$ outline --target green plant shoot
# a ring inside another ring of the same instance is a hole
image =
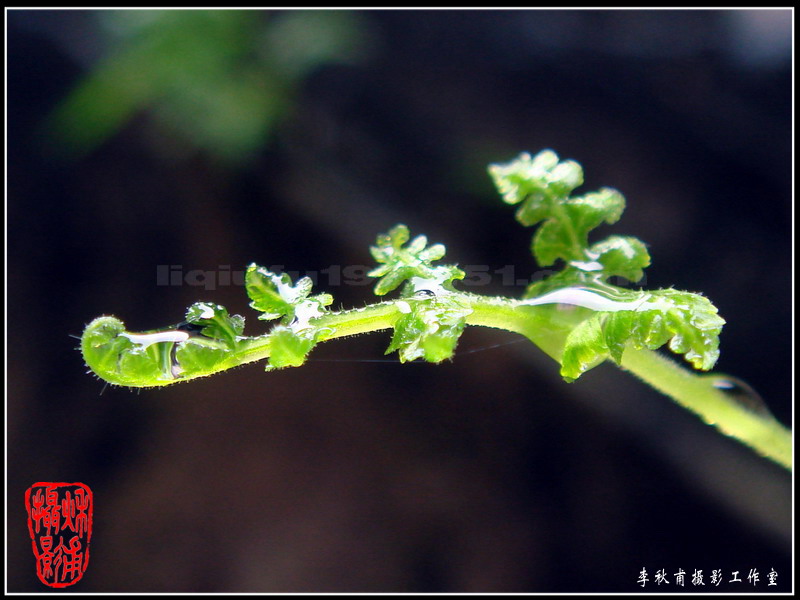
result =
[[[268,333],[244,336],[245,318],[209,301],[192,304],[179,326],[140,333],[129,333],[119,319],[107,316],[97,318],[86,327],[80,342],[84,360],[94,373],[111,384],[134,387],[162,386],[210,375],[254,361],[265,360],[267,370],[302,365],[317,344],[336,338],[386,329],[393,330],[387,353],[397,352],[400,362],[421,360],[437,363],[451,358],[466,325],[481,325],[520,333],[559,363],[561,376],[569,383],[608,359],[629,371],[716,427],[785,467],[791,469],[791,433],[765,410],[754,410],[729,396],[717,384],[720,377],[695,373],[653,351],[664,346],[687,361],[696,370],[709,371],[719,357],[719,336],[724,322],[711,302],[700,294],[670,289],[632,290],[609,283],[612,277],[638,282],[651,259],[644,244],[634,237],[612,236],[590,244],[589,235],[597,226],[618,222],[626,203],[619,191],[608,188],[582,195],[571,194],[583,183],[583,170],[575,161],[561,161],[554,152],[546,150],[533,157],[525,153],[509,163],[490,166],[489,173],[505,203],[517,206],[516,218],[523,226],[537,226],[530,248],[541,267],[561,266],[561,270],[529,286],[522,298],[488,297],[459,290],[455,283],[466,275],[456,265],[438,264],[447,252],[442,244],[429,245],[426,236],[411,238],[408,228],[400,223],[378,237],[370,252],[379,265],[368,274],[378,279],[373,292],[380,298],[394,292],[394,298],[356,309],[331,311],[332,295],[312,293],[312,281],[307,276],[296,281],[254,264],[246,269],[245,288],[259,319],[274,322]]]

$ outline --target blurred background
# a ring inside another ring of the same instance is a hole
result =
[[[95,521],[89,569],[75,592],[602,592],[679,591],[673,573],[687,572],[687,591],[788,591],[793,579],[791,477],[616,368],[604,364],[570,385],[541,351],[501,331],[468,329],[452,362],[439,365],[360,362],[381,357],[390,339],[386,332],[322,345],[304,367],[265,374],[260,364],[161,390],[110,389],[86,373],[74,338],[94,316],[113,313],[135,332],[176,324],[193,301],[210,300],[246,316],[250,334],[266,330],[248,307],[244,289],[224,279],[252,262],[312,276],[344,308],[372,302],[371,286],[363,276],[375,236],[398,222],[447,245],[449,261],[482,268],[490,281],[469,291],[517,296],[537,268],[528,251],[532,230],[520,227],[492,187],[486,165],[547,148],[583,163],[588,191],[607,185],[623,191],[629,206],[618,225],[597,230],[642,238],[653,256],[645,286],[702,291],[726,319],[718,368],[751,384],[782,423],[792,425],[791,301],[792,47],[791,10],[591,11],[84,11],[10,10],[7,14],[7,310],[8,591],[41,592],[25,522],[23,491],[36,481],[81,481],[95,491]],[[664,568],[672,585],[656,588],[652,576]],[[636,582],[643,568],[652,578],[644,591]],[[713,568],[724,572],[719,588],[709,584]],[[702,570],[706,587],[690,585],[695,570]],[[778,572],[777,587],[766,588],[769,569]],[[752,568],[761,575],[755,588],[745,578]],[[727,583],[736,570],[745,583]]]

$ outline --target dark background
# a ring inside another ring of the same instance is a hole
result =
[[[157,285],[158,265],[181,265],[182,271],[240,270],[252,261],[303,273],[340,265],[372,265],[367,246],[398,221],[447,245],[449,261],[499,270],[511,264],[523,279],[537,270],[528,250],[532,230],[521,228],[493,189],[485,166],[548,147],[583,164],[588,191],[608,184],[624,192],[629,206],[619,224],[598,231],[640,237],[654,257],[645,285],[703,291],[727,319],[718,369],[751,383],[782,423],[791,424],[791,11],[603,11],[129,12],[8,10],[7,384],[8,591],[41,591],[25,525],[23,491],[36,481],[81,481],[93,488],[96,506],[91,561],[85,578],[69,592],[601,592],[676,591],[674,572],[702,570],[707,586],[685,591],[787,591],[791,583],[791,476],[610,365],[604,365],[569,385],[560,380],[557,365],[526,343],[459,355],[450,363],[435,365],[320,361],[269,374],[255,364],[203,380],[155,390],[108,389],[86,373],[74,338],[95,315],[115,314],[135,331],[175,324],[194,300],[215,301],[247,317],[249,332],[262,330],[240,286]],[[319,359],[380,358],[390,338],[385,333],[325,344],[311,356]],[[346,308],[372,301],[370,286],[343,285],[320,275],[319,287]],[[462,337],[461,352],[511,341],[510,333],[475,328]],[[519,295],[498,273],[479,293]],[[657,589],[651,578],[663,568],[672,584]],[[643,591],[635,581],[644,567],[652,580]],[[723,569],[724,583],[710,587],[711,570]],[[769,569],[778,571],[778,588],[765,586]],[[762,578],[754,589],[745,578],[754,567]],[[734,570],[746,582],[728,584]]]

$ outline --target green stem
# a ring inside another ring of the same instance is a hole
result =
[[[751,447],[756,452],[791,470],[792,466],[792,432],[770,416],[758,414],[732,400],[713,385],[715,379],[706,374],[697,374],[650,350],[629,346],[625,349],[620,367],[669,397],[724,433]],[[560,361],[567,335],[586,314],[579,311],[564,311],[552,306],[522,305],[519,301],[498,297],[488,297],[458,292],[456,297],[460,305],[470,308],[471,312],[466,318],[467,324],[501,329],[522,334],[556,361]],[[402,314],[401,307],[405,300],[401,299],[344,311],[327,313],[311,322],[316,329],[323,332],[318,341],[323,341],[392,328]],[[267,334],[239,341],[236,352],[228,359],[207,370],[195,373],[180,380],[193,379],[241,365],[270,358],[271,337]],[[169,380],[154,385],[166,385],[178,380]]]
[[[713,386],[709,375],[698,375],[681,367],[674,362],[653,351],[641,349],[627,348],[623,356],[621,368],[631,372],[654,388],[670,397],[677,403],[700,416],[706,423],[716,426],[721,432],[750,446],[758,453],[791,470],[792,466],[792,432],[772,417],[759,415],[732,401],[721,391]]]
[[[322,341],[345,337],[392,328],[400,313],[395,302],[382,302],[359,309],[353,309],[328,313],[313,321],[314,326],[320,330],[330,329],[330,333],[323,337]],[[271,345],[269,335],[265,335],[242,341],[235,355],[228,360],[216,366],[215,371],[219,371],[241,365],[266,359],[270,356]]]
[[[757,414],[730,399],[721,391],[712,385],[712,379],[707,375],[694,373],[652,350],[634,348],[630,346],[625,349],[620,367],[630,372],[683,407],[697,414],[707,423],[715,426],[723,433],[749,446],[758,453],[791,470],[792,466],[792,432],[775,419]],[[513,301],[501,302],[496,298],[490,303],[473,303],[474,312],[468,319],[468,323],[511,330],[524,335],[556,361],[560,361],[564,340],[571,327],[567,324],[560,325],[553,318],[549,327],[542,327],[533,320],[529,312],[513,306]]]

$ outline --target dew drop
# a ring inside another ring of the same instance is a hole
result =
[[[188,332],[177,330],[171,330],[145,334],[135,334],[126,332],[120,333],[120,337],[125,337],[142,348],[146,348],[152,344],[164,342],[181,342],[186,341],[189,337]]]
[[[201,304],[200,306],[202,311],[199,318],[207,320],[213,318],[215,313],[213,306],[206,304]]]
[[[742,380],[732,376],[724,375],[715,375],[709,377],[711,381],[711,385],[723,393],[731,400],[752,413],[767,417],[774,418],[766,404],[760,395],[748,384]]]

